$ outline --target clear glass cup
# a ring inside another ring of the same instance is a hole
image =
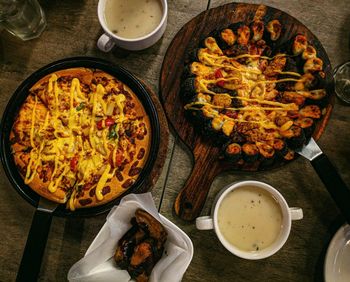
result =
[[[334,73],[335,91],[337,96],[343,101],[349,104],[350,104],[350,61],[349,61],[342,64],[335,68]]]
[[[28,40],[39,37],[46,26],[46,20],[45,15],[40,5],[37,0],[0,0],[0,25],[7,30],[12,34],[19,38],[23,40]]]

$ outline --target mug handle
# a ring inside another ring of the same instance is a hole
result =
[[[113,48],[115,44],[112,38],[105,34],[102,34],[99,38],[97,42],[97,46],[100,50],[104,52],[108,52]]]
[[[199,230],[210,230],[214,228],[213,223],[213,219],[209,216],[204,216],[196,218],[196,228]]]
[[[289,210],[291,215],[291,219],[294,220],[299,220],[303,218],[303,210],[301,208],[297,207],[290,207]]]

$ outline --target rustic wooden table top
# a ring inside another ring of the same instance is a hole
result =
[[[302,207],[304,211],[304,220],[293,223],[291,234],[286,244],[275,256],[259,261],[247,261],[231,255],[219,242],[212,231],[198,231],[193,224],[183,222],[174,216],[173,205],[176,196],[184,184],[191,170],[191,156],[186,148],[172,135],[169,142],[168,156],[160,178],[153,188],[152,195],[161,213],[183,229],[192,239],[194,246],[194,257],[182,281],[322,281],[324,259],[328,244],[336,231],[345,221],[320,180],[307,160],[299,158],[285,167],[267,172],[249,173],[225,173],[215,179],[201,215],[209,214],[213,199],[220,189],[233,181],[252,179],[266,182],[277,188],[283,194],[290,205]],[[72,1],[66,0],[56,1],[40,0],[47,16],[48,26],[39,39],[26,42],[21,41],[4,31],[0,31],[0,115],[17,86],[35,70],[55,60],[75,56],[93,56],[109,60],[126,68],[144,80],[154,91],[158,91],[159,74],[163,58],[167,48],[175,34],[187,21],[207,9],[231,2],[223,0],[169,0],[169,16],[167,29],[162,39],[148,50],[131,53],[116,49],[109,53],[103,53],[96,48],[96,40],[102,33],[96,14],[98,1],[89,0]],[[286,1],[270,0],[268,1],[248,1],[252,3],[262,3],[282,10],[297,18],[315,34],[324,46],[334,67],[350,58],[349,30],[350,22],[350,7],[345,0],[326,1],[296,0]],[[83,256],[92,241],[104,223],[106,214],[86,219],[66,218],[54,218],[52,224],[40,274],[40,281],[65,281],[70,267]],[[30,226],[34,209],[15,192],[1,167],[0,172],[0,266],[0,281],[11,281],[15,279]],[[336,99],[334,109],[327,128],[318,143],[334,164],[347,185],[350,186],[350,107]]]

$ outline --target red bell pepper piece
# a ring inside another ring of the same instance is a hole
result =
[[[71,171],[76,172],[77,168],[78,162],[79,157],[78,156],[74,156],[70,161],[70,165]]]

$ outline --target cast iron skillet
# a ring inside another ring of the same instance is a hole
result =
[[[19,270],[17,277],[17,281],[36,281],[40,270],[41,262],[45,247],[51,222],[52,216],[71,217],[85,217],[98,215],[111,209],[114,205],[118,204],[123,195],[129,193],[140,191],[151,171],[155,160],[157,156],[160,139],[160,126],[156,109],[147,91],[140,81],[132,74],[126,70],[101,59],[86,57],[75,57],[54,62],[38,70],[28,77],[15,91],[7,105],[2,118],[0,129],[0,157],[6,174],[16,191],[28,202],[37,209],[34,216]],[[96,207],[80,209],[73,212],[66,209],[64,204],[56,204],[47,200],[49,208],[42,207],[43,199],[28,186],[24,182],[20,175],[12,157],[9,136],[15,118],[22,104],[25,100],[28,94],[28,90],[41,78],[56,71],[76,67],[84,67],[94,69],[99,69],[116,77],[130,87],[140,100],[149,116],[152,134],[150,151],[147,161],[136,182],[121,196],[114,200],[106,204]]]

